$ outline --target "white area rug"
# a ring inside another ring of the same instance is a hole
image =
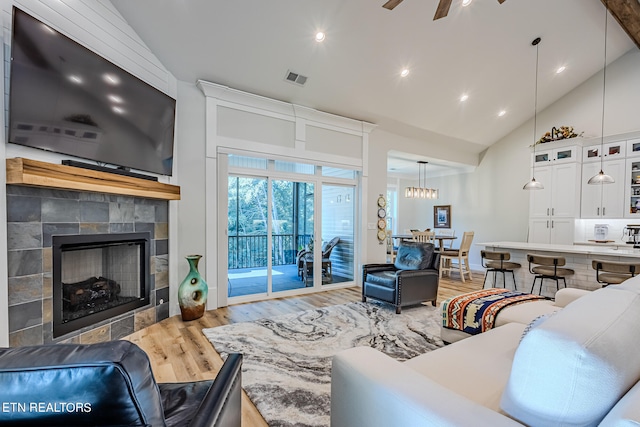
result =
[[[224,359],[228,353],[239,352],[244,354],[242,386],[270,426],[329,426],[330,401],[331,357],[341,350],[357,346],[371,346],[399,360],[405,360],[443,346],[440,336],[441,314],[438,308],[430,306],[404,308],[401,315],[397,315],[392,306],[356,302],[281,316],[206,329],[202,331]]]

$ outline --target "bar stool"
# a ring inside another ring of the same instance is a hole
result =
[[[596,280],[604,287],[613,284],[619,284],[632,277],[633,277],[640,272],[640,263],[621,262],[615,261],[593,260],[592,263],[592,268],[596,270]]]
[[[537,278],[541,279],[539,295],[541,294],[543,280],[548,279],[555,280],[557,289],[559,290],[559,280],[562,280],[566,289],[566,281],[565,277],[575,274],[574,270],[567,268],[560,268],[566,264],[566,260],[564,257],[527,254],[527,259],[529,263],[529,272],[535,275],[533,285],[530,293],[533,293]]]
[[[500,252],[481,250],[482,264],[485,269],[486,269],[485,276],[483,283],[483,289],[484,289],[487,277],[490,272],[494,273],[493,283],[496,288],[496,283],[497,273],[501,272],[503,276],[503,287],[506,288],[506,272],[511,272],[513,278],[514,290],[517,290],[517,286],[515,277],[514,270],[520,268],[521,264],[514,262],[510,262],[510,252]]]

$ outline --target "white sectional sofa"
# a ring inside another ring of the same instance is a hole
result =
[[[514,321],[404,362],[399,362],[369,347],[358,347],[340,352],[333,359],[331,393],[331,423],[332,427],[443,426],[640,426],[640,276],[621,284],[593,291],[569,304],[546,319],[537,319],[531,327]]]

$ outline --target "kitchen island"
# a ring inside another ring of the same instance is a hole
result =
[[[575,274],[566,278],[567,287],[571,287],[590,290],[600,289],[602,285],[596,281],[596,272],[592,267],[592,260],[599,259],[613,261],[623,261],[637,262],[640,258],[640,249],[634,249],[630,244],[629,247],[604,245],[600,246],[596,243],[592,245],[568,245],[515,242],[488,242],[476,244],[490,251],[501,251],[510,252],[512,262],[520,263],[522,267],[514,271],[516,277],[517,289],[521,291],[531,292],[534,276],[529,272],[526,254],[530,253],[544,255],[556,255],[564,257],[566,261],[565,267],[573,269]],[[543,284],[542,295],[553,297],[556,291],[556,281],[546,279]],[[494,287],[493,274],[488,274],[485,287]],[[497,274],[495,287],[503,287],[502,274]],[[506,288],[513,288],[512,279],[507,275]],[[539,288],[537,284],[534,293],[538,292]]]

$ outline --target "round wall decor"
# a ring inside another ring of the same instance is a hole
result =
[[[386,217],[386,211],[385,209],[386,205],[386,201],[385,197],[381,194],[377,200],[377,205],[378,209],[377,212],[378,220],[377,224],[378,230],[377,235],[380,245],[386,238],[386,230],[387,224],[385,219]]]

